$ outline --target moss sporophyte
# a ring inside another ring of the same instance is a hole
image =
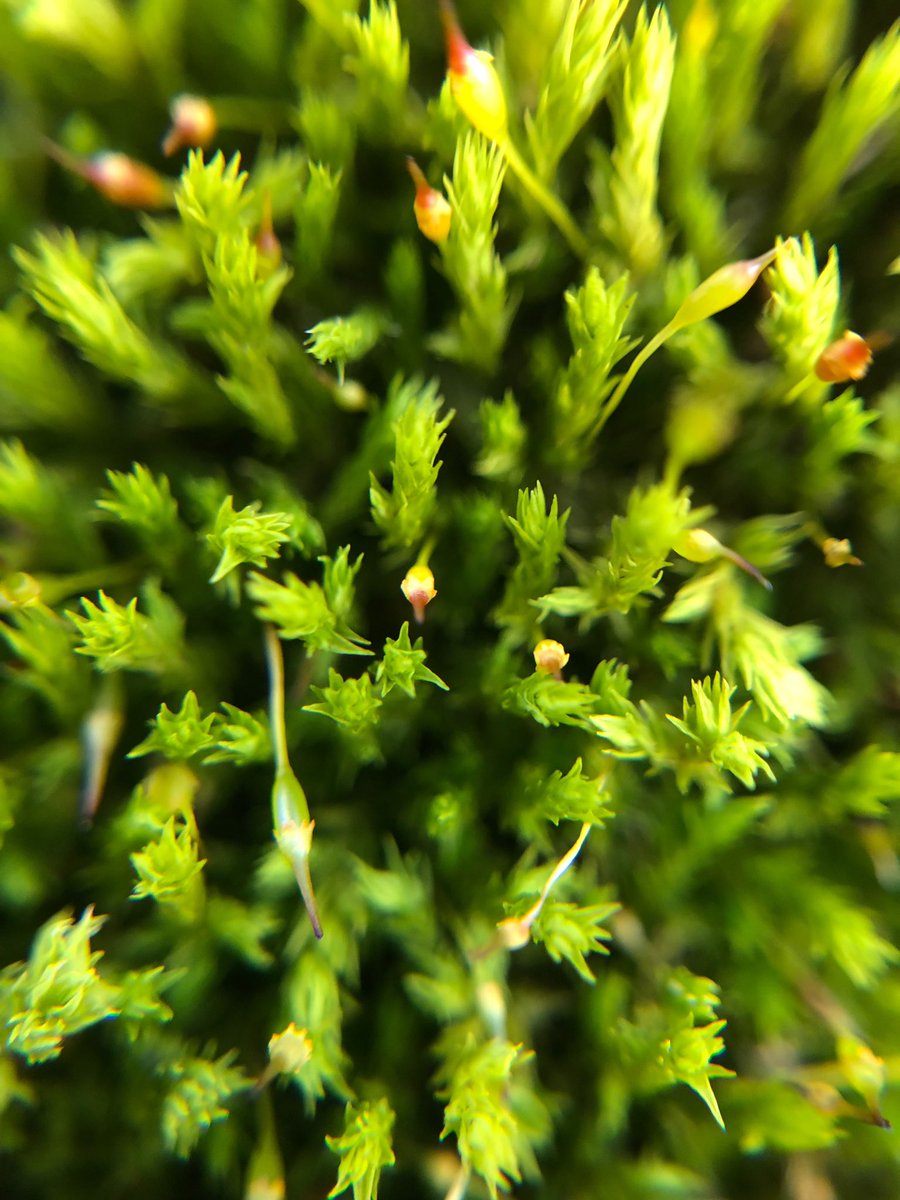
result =
[[[896,382],[898,253],[894,196],[900,99],[900,25],[888,0],[502,0],[254,0],[7,0],[1,13],[0,228],[12,251],[0,264],[0,1185],[1,1200],[153,1200],[494,1199],[504,1195],[745,1200],[900,1196],[900,1161],[886,1129],[900,1118],[900,751],[896,715],[900,683],[900,394]]]

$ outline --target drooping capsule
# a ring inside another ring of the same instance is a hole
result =
[[[449,235],[452,221],[452,208],[445,196],[435,188],[431,187],[415,160],[407,155],[407,167],[415,185],[414,216],[420,232],[427,238],[437,244],[444,242]]]
[[[63,167],[84,179],[112,203],[125,207],[151,209],[167,207],[172,203],[173,195],[171,183],[145,164],[119,152],[105,151],[86,159],[81,159],[46,138],[44,144],[48,154]]]
[[[868,341],[860,335],[850,330],[845,330],[842,336],[830,344],[817,359],[814,370],[817,378],[826,383],[840,383],[863,378],[867,373],[872,361],[872,349]]]
[[[204,149],[210,145],[217,132],[218,124],[215,112],[210,102],[204,97],[188,94],[182,94],[175,97],[170,106],[171,125],[162,143],[163,153],[168,157],[183,148],[197,147]]]

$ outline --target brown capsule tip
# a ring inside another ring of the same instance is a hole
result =
[[[470,58],[474,54],[474,50],[463,34],[456,12],[451,0],[439,0],[439,6],[440,16],[444,32],[446,52],[450,71],[459,75],[465,75]]]

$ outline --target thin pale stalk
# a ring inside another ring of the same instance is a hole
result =
[[[545,186],[527,164],[510,139],[506,138],[501,142],[497,143],[509,166],[526,191],[544,211],[566,240],[574,253],[580,258],[587,258],[589,254],[589,245],[568,210],[558,198]]]

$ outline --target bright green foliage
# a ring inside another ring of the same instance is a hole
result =
[[[771,779],[775,778],[765,760],[767,753],[765,744],[740,732],[738,727],[749,706],[749,701],[736,711],[732,711],[731,699],[736,689],[729,685],[717,674],[711,682],[709,678],[691,684],[693,702],[684,701],[683,718],[679,719],[670,715],[666,718],[692,742],[696,744],[702,756],[716,766],[731,773],[747,787],[753,788],[756,773],[761,770]]]
[[[375,672],[375,679],[380,688],[382,697],[386,697],[394,688],[398,688],[411,698],[416,696],[415,683],[420,682],[430,683],[445,691],[449,690],[447,684],[425,665],[426,653],[423,647],[423,639],[419,637],[413,645],[410,641],[408,622],[404,622],[396,639],[388,638],[385,643],[382,660],[378,663]]]
[[[548,508],[542,486],[539,481],[533,488],[519,490],[515,518],[507,516],[505,520],[512,533],[518,555],[518,562],[509,579],[497,616],[498,623],[507,628],[517,641],[525,641],[536,632],[537,618],[531,603],[555,581],[559,558],[565,546],[565,531],[569,511],[559,514],[558,499],[554,496]]]
[[[547,181],[552,179],[558,163],[603,96],[607,86],[612,56],[611,41],[625,7],[619,0],[578,0],[567,8],[557,37],[545,62],[538,86],[538,103],[534,116],[526,115],[526,131],[538,174]]]
[[[793,183],[784,222],[789,230],[811,225],[827,218],[829,205],[834,201],[841,186],[852,173],[856,162],[884,127],[891,127],[900,112],[900,23],[895,23],[889,31],[871,45],[854,71],[838,71],[832,80],[815,131],[805,146],[793,174]]]
[[[521,477],[523,452],[527,441],[527,432],[523,423],[520,411],[511,392],[507,392],[502,401],[485,400],[480,407],[479,414],[482,430],[482,450],[476,466],[478,473],[490,479],[514,481]]]
[[[196,694],[191,690],[185,694],[181,707],[177,712],[172,712],[164,703],[155,719],[150,735],[129,753],[129,757],[139,757],[153,753],[161,753],[166,758],[177,761],[185,761],[212,747],[214,743],[212,728],[215,718],[215,713],[202,718]]]
[[[346,1105],[344,1131],[339,1137],[326,1137],[327,1146],[341,1158],[337,1182],[328,1197],[336,1196],[352,1187],[354,1200],[377,1200],[379,1179],[383,1168],[394,1164],[395,1160],[391,1136],[395,1115],[386,1099],[380,1097],[377,1101]]]
[[[519,1182],[521,1174],[516,1142],[517,1124],[505,1098],[514,1068],[526,1060],[529,1054],[520,1047],[498,1038],[480,1045],[470,1039],[453,1054],[441,1069],[442,1097],[447,1100],[442,1138],[454,1133],[462,1163],[481,1176],[495,1200],[499,1189],[507,1190],[511,1183]]]
[[[147,613],[138,611],[136,597],[123,606],[100,590],[97,605],[85,597],[81,600],[84,616],[71,611],[67,614],[79,633],[81,641],[75,652],[94,659],[99,670],[109,672],[127,669],[177,675],[184,666],[180,643],[182,620],[172,601],[157,589],[147,589],[146,598]]]
[[[576,291],[566,293],[567,321],[573,347],[573,354],[561,376],[553,402],[553,444],[560,462],[572,465],[586,463],[598,430],[604,404],[616,383],[616,377],[609,378],[612,368],[633,346],[633,341],[621,335],[634,299],[629,291],[627,278],[623,276],[608,289],[596,268],[590,268],[584,286]]]
[[[370,675],[366,673],[358,678],[345,678],[332,668],[329,672],[327,687],[315,687],[316,703],[304,705],[304,710],[326,716],[358,738],[366,738],[378,724],[381,706],[381,698]]]
[[[202,870],[206,860],[199,860],[197,827],[190,813],[168,818],[155,841],[148,843],[141,851],[131,855],[131,861],[138,878],[132,893],[134,899],[154,898],[161,907],[170,907],[186,920],[196,919],[204,900]]]
[[[214,714],[215,718],[212,729],[215,740],[214,749],[204,756],[205,764],[232,763],[239,766],[268,761],[271,757],[271,743],[268,729],[265,722],[233,705],[223,701],[221,713]]]
[[[311,1046],[310,1059],[294,1080],[302,1093],[307,1110],[312,1112],[327,1091],[346,1101],[351,1093],[344,1077],[347,1060],[341,1044],[342,1010],[338,978],[326,961],[308,949],[298,958],[291,971],[288,987],[288,1004],[291,1017],[298,1025],[307,1030]]]
[[[154,559],[164,565],[170,565],[184,545],[184,529],[179,520],[178,505],[172,495],[169,480],[165,475],[156,477],[142,464],[134,463],[130,473],[108,471],[107,476],[110,487],[97,501],[97,507],[110,514],[135,531],[144,547]]]
[[[262,433],[280,443],[290,443],[294,438],[293,420],[270,354],[272,311],[291,274],[285,266],[264,272],[259,270],[258,253],[248,225],[250,198],[244,191],[247,175],[239,171],[240,161],[237,155],[227,164],[220,152],[206,165],[201,152],[192,152],[176,193],[176,202],[185,226],[201,256],[209,290],[209,300],[192,302],[179,318],[183,326],[204,335],[229,370],[216,380],[227,397]]]
[[[442,401],[434,384],[429,384],[410,394],[408,402],[394,424],[394,457],[391,463],[393,480],[390,493],[372,476],[370,488],[370,499],[373,519],[384,536],[386,546],[409,549],[421,542],[427,532],[437,505],[436,485],[441,462],[436,459],[454,413],[439,418]]]
[[[735,690],[718,675],[713,679],[691,682],[692,699],[684,698],[682,719],[666,714],[667,725],[658,718],[652,705],[645,702],[638,706],[627,700],[617,702],[615,714],[594,716],[591,720],[599,735],[609,742],[616,756],[634,760],[648,759],[655,767],[673,769],[679,790],[685,791],[694,783],[713,795],[719,790],[730,791],[732,787],[722,773],[727,771],[748,788],[755,788],[755,777],[760,770],[770,779],[774,777],[766,759],[768,753],[765,743],[741,732],[738,727],[750,706],[749,701],[733,712],[730,699]]]
[[[510,710],[529,717],[544,727],[567,725],[589,729],[591,715],[597,709],[597,698],[589,688],[582,684],[558,680],[544,672],[536,672],[510,686],[503,695],[503,705]]]
[[[236,1056],[233,1051],[215,1060],[204,1058],[189,1058],[172,1065],[168,1070],[173,1083],[165,1098],[162,1114],[162,1134],[166,1146],[180,1158],[186,1158],[192,1151],[201,1135],[210,1125],[228,1118],[227,1101],[248,1087],[249,1082],[240,1069],[232,1065]]]
[[[210,582],[217,583],[228,577],[237,566],[246,562],[262,568],[270,558],[278,556],[281,545],[291,540],[288,531],[293,521],[289,514],[279,512],[271,513],[261,512],[261,503],[257,502],[235,512],[233,506],[233,497],[229,496],[220,505],[212,530],[206,535],[211,547],[220,557]]]
[[[75,372],[63,364],[51,338],[21,315],[4,311],[0,316],[0,400],[2,407],[1,428],[14,430],[43,427],[54,430],[69,429],[92,424],[96,416],[94,401]]]
[[[592,983],[596,980],[585,960],[585,955],[589,953],[609,954],[606,944],[612,936],[601,924],[621,907],[616,903],[581,906],[550,897],[533,926],[533,939],[544,945],[553,962],[568,961],[585,981]]]
[[[575,561],[574,566],[579,582],[577,586],[558,587],[537,599],[542,621],[552,614],[567,617],[578,616],[583,625],[588,625],[606,613],[629,611],[642,596],[655,593],[663,570],[668,564],[672,547],[679,535],[699,523],[705,513],[691,508],[687,491],[674,496],[666,483],[647,488],[636,488],[630,493],[626,515],[613,518],[607,554],[589,562]]]
[[[390,0],[9,0],[0,6],[0,231],[13,253],[0,261],[0,1183],[3,1199],[228,1200],[300,1195],[475,1200],[498,1196],[690,1200],[900,1195],[900,1161],[884,1124],[900,1120],[900,752],[896,716],[900,659],[900,390],[896,385],[897,26],[889,0],[549,0],[455,1],[469,51],[445,61],[440,4]],[[111,151],[158,172],[159,211],[122,205],[103,176]],[[816,378],[818,357],[847,328],[870,339],[871,370],[843,385]],[[435,245],[418,229],[406,154],[450,200],[450,235]],[[210,101],[216,129],[164,156],[167,110],[179,92]],[[478,109],[479,72],[506,116]],[[406,607],[417,567],[431,603]]]
[[[406,122],[409,67],[409,46],[402,38],[395,0],[371,0],[367,20],[355,15],[347,16],[346,21],[355,50],[345,59],[344,65],[357,79],[356,111],[361,127],[378,141],[401,140]]]
[[[640,9],[631,42],[619,42],[622,79],[621,91],[612,93],[615,141],[607,169],[601,173],[595,185],[599,189],[596,203],[601,231],[620,251],[635,274],[640,277],[658,266],[664,247],[664,232],[656,206],[659,150],[673,71],[675,42],[665,9],[660,5],[648,20],[645,8]],[[611,208],[607,212],[606,195],[611,200]]]
[[[468,363],[487,371],[493,370],[505,341],[513,310],[507,297],[506,271],[494,247],[495,231],[494,219],[505,171],[505,160],[494,145],[475,132],[468,132],[456,145],[451,179],[447,181],[447,194],[453,210],[449,237],[441,248],[444,270],[460,306],[459,315],[449,329],[432,339],[435,349],[442,355]]]
[[[128,317],[94,263],[70,230],[59,236],[36,236],[34,255],[16,249],[14,256],[23,273],[27,287],[45,313],[60,326],[64,336],[74,344],[88,361],[113,379],[132,383],[158,402],[170,402],[189,385],[190,375],[188,366],[171,347],[156,342]]]
[[[10,538],[15,552],[14,559],[18,564],[27,567],[35,554],[45,555],[53,567],[69,567],[95,555],[97,548],[96,537],[77,501],[67,489],[64,480],[29,454],[22,442],[13,439],[0,443],[0,512],[5,519],[21,526],[18,536]]]
[[[295,203],[294,218],[297,231],[296,241],[298,274],[303,282],[309,283],[319,276],[327,263],[331,248],[334,226],[339,202],[342,177],[341,170],[332,170],[326,165],[311,161],[307,180]]]
[[[27,963],[13,964],[0,974],[0,1011],[4,1013],[5,1048],[32,1063],[46,1062],[59,1056],[64,1040],[105,1019],[117,1017],[166,1021],[172,1016],[170,1010],[157,998],[160,970],[142,973],[143,989],[137,976],[120,986],[105,979],[95,968],[103,952],[91,950],[90,939],[105,923],[88,908],[76,923],[70,915],[62,915],[48,921],[37,934]]]
[[[0,633],[17,659],[16,682],[32,689],[44,698],[51,708],[64,718],[80,713],[86,704],[88,685],[85,668],[73,655],[76,635],[70,625],[57,614],[42,604],[33,604],[15,611],[8,620],[0,623]]]
[[[345,365],[349,362],[355,362],[367,355],[377,343],[384,332],[385,324],[383,316],[373,309],[362,309],[345,317],[336,317],[320,321],[308,331],[307,345],[312,356],[320,363],[337,363],[338,378],[343,381]]]
[[[278,627],[280,636],[289,639],[302,638],[311,650],[328,650],[336,653],[369,654],[366,640],[351,630],[342,615],[336,611],[322,587],[318,583],[307,584],[291,573],[284,574],[285,584],[279,584],[254,571],[248,578],[247,591],[252,601],[257,605],[256,612],[261,620],[269,621]]]
[[[806,379],[812,374],[816,360],[834,336],[839,296],[839,273],[836,251],[832,248],[821,274],[817,266],[814,246],[808,235],[801,240],[792,239],[780,244],[777,259],[765,277],[772,294],[761,326],[764,336],[783,365],[788,389]],[[826,390],[821,382],[814,378],[808,383],[807,394],[814,397]]]
[[[557,824],[565,820],[602,825],[612,814],[604,804],[605,790],[603,777],[593,778],[584,774],[582,761],[579,757],[565,774],[557,770],[535,789],[534,806],[545,819]]]

